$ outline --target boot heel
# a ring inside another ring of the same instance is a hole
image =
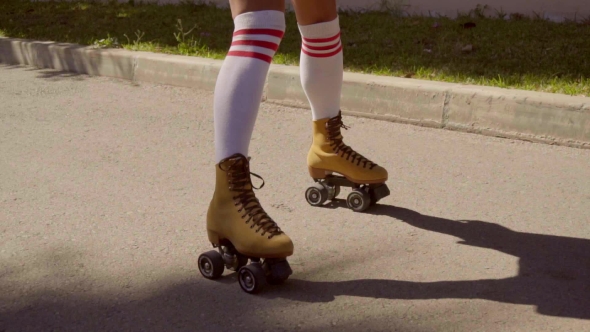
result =
[[[308,167],[309,172],[310,176],[314,179],[325,179],[327,174],[327,172],[323,170],[314,168],[312,167]]]
[[[208,230],[207,229],[208,238],[211,243],[217,245],[220,243],[220,239],[219,235],[215,232]]]

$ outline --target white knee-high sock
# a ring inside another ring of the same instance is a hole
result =
[[[216,84],[214,95],[214,112],[215,146],[216,163],[236,153],[240,153],[247,157],[251,138],[263,93],[263,89],[272,59],[281,42],[285,29],[285,16],[281,11],[264,11],[250,12],[239,15],[234,19],[234,32],[231,46],[220,71]]]
[[[299,25],[300,33],[302,37],[302,42],[300,64],[300,69],[301,83],[304,90],[310,103],[313,121],[337,116],[340,109],[340,102],[343,77],[343,59],[342,46],[340,38],[340,32],[339,19],[338,17],[332,21],[303,26]]]

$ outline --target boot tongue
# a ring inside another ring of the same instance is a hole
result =
[[[335,141],[339,142],[343,141],[343,137],[341,129],[342,127],[341,123],[330,123],[326,125],[326,134],[327,141],[331,143]]]
[[[249,162],[251,158],[247,157],[241,155],[231,158],[231,168],[230,172],[232,173],[233,180],[242,183],[242,184],[238,186],[242,189],[252,190],[253,188],[250,175]],[[239,173],[239,175],[236,174]]]
[[[341,112],[339,112],[337,116],[334,117],[329,119],[326,124],[326,130],[330,140],[343,140],[343,137],[341,133],[341,129],[345,129],[349,128],[345,126],[342,121]]]
[[[343,137],[340,128],[333,130],[333,134],[328,138],[331,140],[339,140],[339,141],[343,140]]]

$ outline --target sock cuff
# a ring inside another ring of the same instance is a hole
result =
[[[284,32],[286,28],[285,18],[285,14],[282,12],[274,10],[266,10],[264,11],[257,11],[244,13],[239,15],[235,17],[234,22],[234,32],[239,30],[248,29],[258,28],[267,29],[272,29],[279,30]]]
[[[339,15],[334,20],[326,22],[319,23],[308,25],[298,25],[301,34],[304,39],[310,39],[329,38],[339,36],[340,31],[339,20]]]

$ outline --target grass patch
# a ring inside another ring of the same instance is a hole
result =
[[[441,81],[472,84],[577,95],[590,96],[590,21],[554,23],[542,19],[497,13],[496,17],[485,17],[480,8],[456,18],[402,16],[396,6],[384,9],[359,13],[341,11],[340,18],[346,71]],[[233,25],[229,10],[208,5],[185,2],[179,5],[166,5],[142,4],[138,1],[121,4],[117,2],[103,3],[87,1],[59,1],[35,2],[28,0],[1,0],[0,5],[0,35],[12,37],[75,43],[100,47],[121,47],[127,49],[223,59],[230,44]],[[286,14],[287,32],[275,57],[274,63],[295,65],[299,63],[300,39],[294,14],[290,12]]]

